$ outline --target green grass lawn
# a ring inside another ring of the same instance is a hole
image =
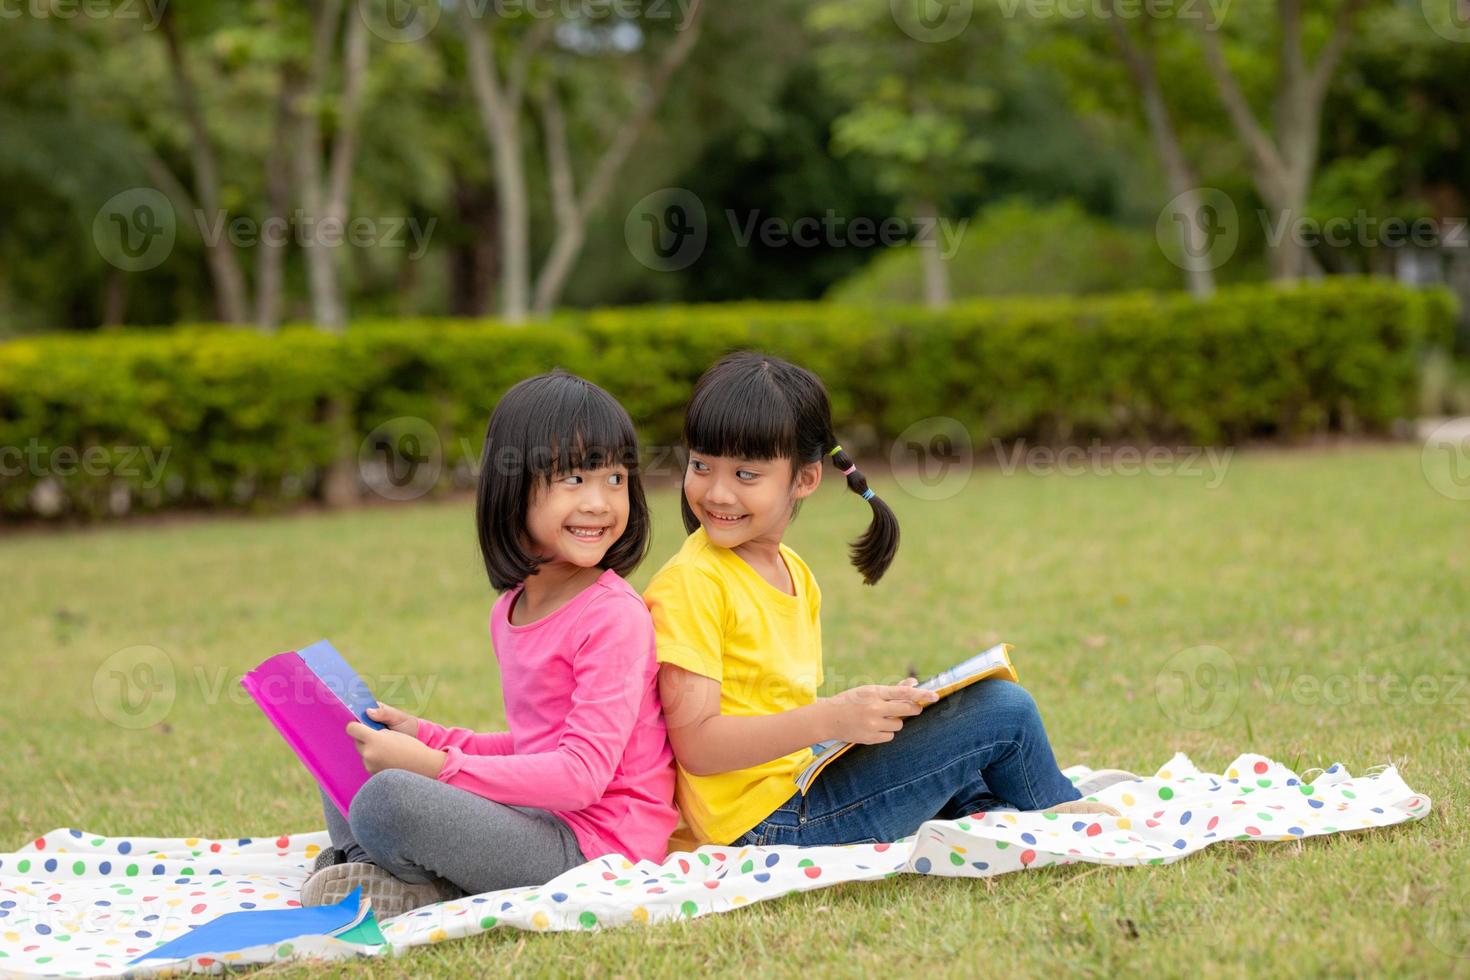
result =
[[[960,495],[932,503],[906,494],[892,478],[875,481],[902,519],[905,543],[885,581],[869,590],[845,562],[845,542],[865,524],[864,507],[832,484],[808,503],[789,536],[823,583],[828,677],[896,679],[909,664],[930,672],[1000,638],[1013,643],[1020,677],[1038,699],[1061,765],[1116,766],[1150,774],[1179,749],[1213,772],[1244,751],[1262,752],[1300,770],[1342,762],[1355,773],[1389,761],[1436,806],[1417,824],[1290,843],[1223,843],[1170,867],[1112,869],[1083,864],[975,881],[910,877],[795,896],[696,921],[584,934],[534,935],[508,930],[336,970],[360,975],[443,974],[799,975],[1080,973],[1470,976],[1470,833],[1465,822],[1470,745],[1470,505],[1434,493],[1422,475],[1416,447],[1238,454],[1217,489],[1197,477],[1014,475],[981,469]],[[0,851],[61,825],[112,835],[230,836],[318,830],[323,824],[313,783],[238,690],[238,674],[267,655],[329,636],[387,701],[442,722],[488,728],[501,722],[499,687],[485,625],[492,597],[479,564],[467,500],[332,513],[139,524],[94,532],[26,533],[0,541],[4,745],[0,755]],[[1240,701],[1211,728],[1156,695],[1155,678],[1182,651],[1205,645],[1225,650]],[[175,667],[176,695],[160,723],[140,729],[118,726],[105,661],[138,644],[162,649]],[[667,488],[652,495],[659,535],[634,584],[641,586],[681,540],[677,498]]]

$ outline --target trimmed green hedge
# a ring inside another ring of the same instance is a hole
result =
[[[0,344],[0,516],[58,512],[102,516],[112,510],[221,505],[263,505],[320,494],[328,468],[353,460],[363,435],[395,416],[428,419],[441,439],[445,464],[439,487],[470,479],[489,411],[508,385],[556,365],[594,379],[622,399],[652,447],[677,444],[683,406],[695,378],[730,348],[758,346],[816,370],[831,390],[838,427],[850,444],[871,452],[925,416],[953,416],[984,446],[993,438],[1058,443],[1097,439],[1208,444],[1332,431],[1385,432],[1395,419],[1412,416],[1423,352],[1450,344],[1455,304],[1445,292],[1409,290],[1384,281],[1336,279],[1291,289],[1263,286],[1230,289],[1203,303],[1175,294],[967,302],[941,313],[822,304],[757,304],[600,310],[568,314],[527,326],[437,320],[358,324],[340,336],[295,326],[270,337],[234,327],[199,327],[18,340]]]

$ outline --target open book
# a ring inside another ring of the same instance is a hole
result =
[[[1011,644],[998,644],[919,684],[917,688],[936,692],[941,699],[984,678],[998,677],[1019,681],[1010,658]],[[795,781],[803,796],[824,768],[856,744],[839,740],[827,740],[811,746],[813,760],[795,776]]]
[[[347,724],[355,719],[377,730],[385,726],[367,716],[365,710],[378,704],[366,685],[329,642],[323,640],[305,648],[272,656],[242,677],[241,683],[297,756],[345,816],[353,796],[370,777],[353,740],[345,731]]]

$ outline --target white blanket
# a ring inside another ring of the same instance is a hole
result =
[[[1308,780],[1262,755],[1242,755],[1221,774],[1204,773],[1178,753],[1152,777],[1115,784],[1096,796],[1126,814],[1120,818],[999,811],[954,821],[930,821],[911,837],[893,844],[814,847],[703,847],[693,853],[674,853],[661,864],[603,857],[572,870],[546,885],[470,896],[413,911],[380,923],[387,943],[367,947],[318,936],[240,951],[126,966],[135,957],[229,911],[294,907],[317,852],[329,843],[326,831],[233,839],[114,837],[68,828],[51,831],[11,853],[0,853],[0,975],[45,976],[149,975],[167,967],[177,972],[218,972],[228,966],[310,957],[335,958],[382,955],[504,927],[540,931],[605,928],[720,913],[794,892],[909,873],[959,877],[984,877],[1075,862],[1122,865],[1169,864],[1221,840],[1282,841],[1391,825],[1427,816],[1431,800],[1409,788],[1391,766],[1354,779],[1340,763]],[[1075,783],[1091,771],[1077,765],[1064,771]]]

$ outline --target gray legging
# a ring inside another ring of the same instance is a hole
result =
[[[441,877],[470,895],[513,887],[539,885],[586,861],[573,832],[560,818],[545,810],[501,804],[419,774],[391,768],[373,775],[354,796],[346,819],[323,792],[322,801],[332,845],[345,853],[347,860],[373,863],[406,882],[420,884]]]

